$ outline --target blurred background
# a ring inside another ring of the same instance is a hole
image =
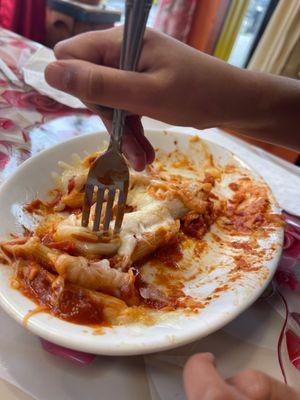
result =
[[[287,76],[296,79],[300,78],[300,0],[154,0],[149,20],[148,25],[164,32],[182,41],[195,48],[220,58],[234,65],[245,68]],[[89,30],[105,29],[123,23],[125,0],[0,0],[0,25],[5,28],[51,48],[59,41]],[[279,156],[294,162],[298,157],[296,153],[269,145],[260,143],[259,145]]]

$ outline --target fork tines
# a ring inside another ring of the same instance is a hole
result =
[[[100,184],[95,185],[91,184],[86,184],[85,194],[85,198],[82,213],[82,226],[88,226],[90,217],[90,212],[94,197],[95,188],[97,188],[95,214],[93,224],[93,231],[99,231],[100,223],[102,214],[104,199],[106,198],[106,207],[104,211],[104,221],[100,232],[104,234],[109,234],[110,224],[113,214],[113,209],[116,195],[118,192],[118,197],[115,222],[113,232],[115,234],[119,233],[123,220],[125,209],[125,205],[128,189],[126,182],[121,182],[118,186],[114,185],[110,187]]]

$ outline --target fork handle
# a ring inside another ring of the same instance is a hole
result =
[[[121,50],[120,63],[120,69],[128,71],[135,71],[138,63],[142,47],[144,34],[148,17],[152,3],[152,0],[126,0],[125,21],[123,39]],[[122,137],[124,129],[126,114],[126,110],[114,109],[112,125],[112,132],[110,145],[116,147],[119,152],[121,152],[122,142]]]
[[[114,109],[113,114],[112,126],[112,130],[110,138],[110,148],[111,146],[115,147],[121,154],[122,144],[122,138],[125,125],[125,121],[126,115],[125,111],[118,109]]]

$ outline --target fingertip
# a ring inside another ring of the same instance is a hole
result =
[[[189,358],[184,367],[183,374],[183,381],[185,389],[189,399],[195,399],[201,395],[200,390],[198,390],[198,385],[200,381],[202,385],[203,384],[202,380],[198,380],[201,376],[204,368],[206,371],[206,366],[207,362],[211,363],[212,356],[209,352],[208,355],[206,353],[202,354],[195,354]],[[202,364],[204,360],[204,365]]]
[[[185,388],[188,398],[192,400],[200,399],[234,398],[227,395],[231,393],[228,386],[217,370],[214,364],[215,358],[213,354],[209,353],[199,353],[190,357],[185,366],[183,375]]]
[[[140,172],[144,170],[146,166],[146,163],[145,162],[140,160],[140,159],[137,160],[132,162],[131,164],[134,169],[138,172]]]
[[[136,139],[134,135],[133,135],[125,128],[123,136],[123,140],[122,151],[132,167],[133,168],[137,171],[141,171],[145,169],[146,163],[146,155],[144,150],[140,144]]]
[[[156,154],[155,156],[155,151],[153,147],[152,146],[151,144],[148,150],[147,148],[146,154],[147,164],[152,164],[154,162],[155,158]]]
[[[66,50],[67,44],[68,46],[69,39],[65,39],[57,43],[54,47],[54,53],[57,59],[63,59],[72,58]]]
[[[139,172],[144,170],[146,166],[146,157],[145,153],[141,147],[137,144],[131,141],[129,142],[125,140],[123,143],[123,147],[122,151],[129,163],[133,169]]]
[[[267,375],[259,371],[250,369],[241,372],[236,375],[232,377],[227,379],[227,383],[235,387],[244,394],[251,398],[260,399],[273,399],[272,392],[272,387],[274,387],[281,384],[280,382],[274,380]],[[281,391],[278,390],[278,394]],[[278,386],[278,389],[281,388]]]
[[[137,135],[136,137],[138,141],[141,145],[145,152],[146,156],[146,162],[147,164],[151,164],[154,161],[155,157],[155,151],[152,145],[145,135],[141,133],[142,134]]]
[[[213,354],[208,352],[209,353],[199,353],[195,354],[189,358],[184,367],[184,371],[183,372],[185,381],[189,375],[192,374],[196,373],[197,374],[198,369],[204,365],[202,364],[214,364],[215,360],[215,358]]]
[[[64,41],[60,41],[62,42],[59,42],[54,46],[53,50],[56,58],[59,59],[60,59],[62,54],[63,44]]]
[[[209,352],[205,352],[207,353],[198,353],[191,356],[187,362],[188,363],[194,364],[203,363],[215,363],[215,358],[213,354]]]
[[[141,120],[140,116],[136,115],[128,115],[126,118],[126,125],[127,127],[135,137],[142,147],[144,149],[146,157],[146,164],[150,164],[154,161],[155,157],[155,152],[150,142],[146,137],[144,134],[144,129]]]
[[[67,91],[70,85],[71,80],[72,76],[72,72],[70,68],[58,61],[56,61],[49,64],[48,64],[45,70],[45,78],[48,84],[60,90],[65,90]]]
[[[126,126],[123,135],[123,140],[122,151],[129,163],[132,168],[139,172],[145,169],[146,165],[146,156],[145,152],[138,141],[136,139],[134,135],[133,136]],[[111,127],[112,123],[111,120],[107,119],[103,116],[101,116],[103,122],[109,132],[111,131]]]
[[[130,164],[133,169],[139,172],[143,171],[145,169],[146,165],[146,160],[145,153],[140,152],[139,154],[133,154],[132,151],[128,152],[125,151],[127,150],[123,150],[123,152],[126,158]]]
[[[53,85],[51,84],[54,80],[57,73],[57,62],[56,61],[49,63],[46,67],[44,73],[45,79],[49,85],[50,83],[51,87]]]

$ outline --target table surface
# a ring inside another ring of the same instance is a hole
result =
[[[135,370],[138,377],[139,385],[132,393],[128,392],[128,398],[135,399],[140,399],[142,392],[145,400],[152,399],[159,399],[161,394],[168,386],[168,378],[171,383],[171,374],[181,374],[182,366],[188,355],[196,351],[214,351],[221,371],[224,375],[229,376],[239,370],[250,367],[263,370],[277,378],[282,379],[277,357],[277,348],[278,336],[282,328],[284,313],[280,304],[280,298],[274,296],[266,300],[260,300],[248,310],[229,325],[192,346],[160,354],[144,357],[125,358],[114,364],[114,372],[120,377],[129,366]],[[71,137],[92,132],[99,129],[99,118],[85,109],[72,109],[38,93],[24,83],[21,87],[14,87],[0,71],[0,180],[4,180],[27,158],[46,148]],[[10,32],[0,29],[0,58],[4,60],[22,81],[21,67],[40,46]],[[0,378],[0,398],[8,400],[27,400],[40,397],[35,393],[33,398],[4,380]],[[165,124],[146,119],[144,122],[147,128],[166,128]],[[16,379],[16,384],[30,392],[29,388]],[[12,347],[11,357],[16,356]],[[291,376],[295,373],[296,368],[292,366],[293,370]],[[286,354],[284,362],[289,363]],[[290,383],[294,384],[295,380],[290,379]],[[122,398],[127,398],[123,392]],[[53,355],[46,355],[51,359]],[[129,382],[133,378],[127,377]]]

